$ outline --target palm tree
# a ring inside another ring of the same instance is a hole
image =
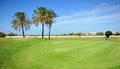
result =
[[[23,12],[18,12],[14,14],[14,18],[15,18],[12,22],[12,28],[16,29],[14,30],[19,30],[19,32],[22,28],[22,32],[23,38],[25,38],[24,31],[30,29],[30,25],[31,23],[28,19],[27,21],[26,14]]]
[[[48,8],[46,15],[47,13],[47,18],[46,25],[48,26],[49,30],[49,38],[50,40],[50,36],[51,28],[52,25],[55,21],[55,17],[56,19],[57,15],[53,10],[49,9]]]
[[[46,22],[46,13],[47,9],[44,7],[38,7],[37,10],[34,10],[33,19],[34,24],[37,26],[39,26],[37,25],[41,23],[42,25],[42,38],[44,38],[44,25]]]

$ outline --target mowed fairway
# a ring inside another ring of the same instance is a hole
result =
[[[10,39],[0,38],[0,69],[120,69],[120,38],[115,38],[109,41],[107,41],[103,38],[79,38],[73,39],[75,38],[63,39],[50,39],[52,40],[44,39],[23,39]]]

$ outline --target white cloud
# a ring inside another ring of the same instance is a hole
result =
[[[111,6],[106,3],[101,3],[100,5],[100,9],[99,7],[95,9],[87,11],[79,12],[74,12],[74,13],[70,15],[62,16],[58,17],[56,21],[57,21],[58,24],[66,24],[70,23],[68,24],[73,23],[96,23],[100,22],[98,23],[103,22],[108,22],[119,21],[120,23],[120,18],[119,20],[120,16],[120,12],[119,8],[120,10],[120,5],[119,4],[117,5]]]
[[[66,20],[58,22],[58,23],[62,24],[66,24],[75,23],[73,24],[78,23],[96,23],[100,22],[98,23],[103,22],[111,22],[119,20],[120,21],[119,17],[120,19],[120,13],[115,13],[117,14],[113,14],[105,16],[94,17],[90,18],[91,17],[80,19],[79,18],[77,19]]]
[[[99,5],[104,6],[109,5],[106,3],[104,2]]]

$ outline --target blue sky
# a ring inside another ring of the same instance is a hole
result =
[[[21,11],[26,13],[28,18],[31,19],[34,12],[32,12],[38,8],[36,7],[40,7],[42,6],[53,9],[58,15],[59,17],[56,18],[56,23],[53,24],[51,32],[53,33],[51,34],[60,34],[64,33],[79,32],[104,32],[108,30],[110,30],[114,32],[120,32],[120,0],[0,0],[0,30],[1,32],[5,32],[6,34],[12,32],[16,33],[21,34],[21,31],[16,31],[12,28],[10,27],[12,26],[11,21],[12,23],[14,13]],[[35,35],[37,34],[41,34],[41,26],[40,24],[37,28],[35,25],[31,25],[31,29],[25,32],[25,34],[31,34]],[[45,34],[49,33],[48,32],[48,28],[46,26],[45,28]]]

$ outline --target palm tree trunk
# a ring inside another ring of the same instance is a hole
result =
[[[51,26],[49,28],[49,41],[50,39],[50,38]]]
[[[50,41],[50,36],[51,26],[49,29],[49,39]]]
[[[42,38],[44,38],[44,23],[42,23]]]
[[[23,25],[21,26],[22,28],[22,32],[23,38],[25,38],[24,31]]]

